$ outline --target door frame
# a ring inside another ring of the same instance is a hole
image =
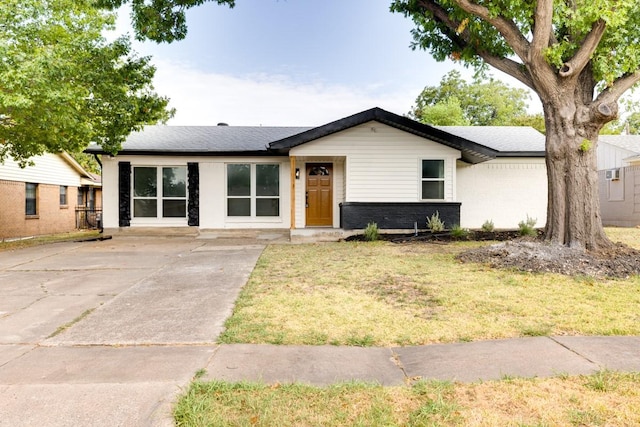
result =
[[[304,201],[305,211],[304,209],[305,217],[305,227],[334,227],[334,211],[335,193],[334,189],[335,173],[335,166],[334,162],[328,161],[311,161],[305,163],[304,174],[304,194],[305,196]],[[330,214],[330,219],[329,224],[317,225],[309,225],[308,220],[308,212],[307,208],[308,176],[310,168],[314,167],[316,166],[329,166],[331,173],[331,198],[329,202]]]

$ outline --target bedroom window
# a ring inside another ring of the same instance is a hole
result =
[[[444,200],[444,160],[422,160],[421,187],[421,198],[428,200]]]
[[[186,218],[187,195],[186,190],[186,167],[133,167],[133,218]]]
[[[33,216],[37,215],[37,194],[38,184],[32,183],[25,183],[25,214],[28,216]]]
[[[279,164],[227,164],[227,215],[231,217],[279,217]]]
[[[67,206],[67,199],[68,187],[66,186],[60,186],[59,199],[60,207]]]

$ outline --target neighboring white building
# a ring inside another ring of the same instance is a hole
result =
[[[468,128],[456,127],[436,128],[375,108],[315,128],[215,126],[211,127],[152,126],[130,136],[117,156],[103,156],[104,228],[109,229],[135,227],[194,227],[200,230],[223,229],[290,229],[292,235],[327,230],[341,231],[361,229],[375,221],[382,230],[425,229],[426,218],[437,211],[448,227],[455,225],[478,229],[485,221],[492,220],[496,228],[514,228],[528,216],[536,219],[541,227],[546,221],[547,181],[544,160],[544,136],[531,128],[513,127]],[[95,146],[86,150],[93,153],[103,153]]]
[[[598,158],[599,186],[602,220],[604,225],[619,226],[640,226],[640,135],[600,135],[598,142]]]

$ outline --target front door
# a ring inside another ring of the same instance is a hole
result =
[[[333,226],[333,210],[332,179],[333,175],[332,170],[332,164],[326,164],[307,164],[306,175],[306,226]]]

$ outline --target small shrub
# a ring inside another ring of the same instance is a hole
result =
[[[526,220],[519,222],[518,226],[519,228],[519,232],[521,236],[535,236],[537,233],[535,227],[535,223],[536,225],[538,219],[532,218],[527,215]]]
[[[364,231],[364,237],[366,241],[375,241],[379,239],[379,233],[377,223],[373,222],[369,222],[367,226]]]
[[[467,229],[463,228],[459,225],[454,225],[451,229],[451,234],[453,238],[458,239],[464,239],[468,237],[469,232]]]
[[[492,220],[486,220],[482,225],[481,227],[482,231],[487,232],[493,232],[494,230],[494,224]]]
[[[429,229],[432,233],[436,232],[440,232],[444,231],[445,225],[444,227],[444,222],[440,219],[438,210],[430,217],[427,217],[426,223],[427,229]]]

